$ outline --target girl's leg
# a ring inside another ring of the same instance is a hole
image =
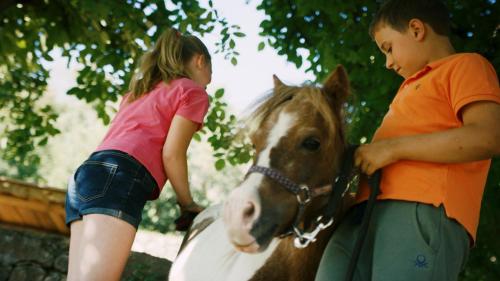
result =
[[[70,244],[69,249],[68,272],[68,280],[77,280],[75,273],[76,268],[77,264],[75,261],[79,259],[80,254],[79,253],[79,246],[81,242],[81,236],[83,228],[83,220],[78,220],[71,223],[70,228]]]
[[[72,235],[70,243],[70,251],[68,277],[67,281],[108,281],[119,280],[126,264],[136,232],[136,228],[124,221],[115,217],[99,214],[90,214],[84,216],[81,222],[72,223],[71,228]]]

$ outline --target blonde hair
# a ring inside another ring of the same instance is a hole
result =
[[[184,77],[191,78],[186,68],[187,63],[191,60],[194,55],[203,55],[207,63],[211,63],[211,57],[206,46],[196,36],[190,35],[184,35],[172,28],[169,28],[161,34],[157,40],[153,48],[142,56],[137,71],[133,76],[130,82],[129,87],[130,94],[127,99],[128,103],[136,100],[151,91],[156,84],[161,81],[167,83],[174,79]]]

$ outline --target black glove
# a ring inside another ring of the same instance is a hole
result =
[[[192,223],[194,219],[198,214],[200,212],[184,211],[186,212],[181,212],[181,215],[174,221],[176,226],[175,230],[176,229],[178,231],[184,231],[188,230]]]
[[[177,231],[187,231],[191,225],[194,219],[203,209],[193,202],[193,203],[186,207],[182,207],[179,203],[176,203],[180,206],[181,212],[180,216],[174,221],[176,228]]]

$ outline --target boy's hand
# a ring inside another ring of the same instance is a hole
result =
[[[355,154],[355,166],[359,168],[362,172],[370,176],[377,170],[388,165],[397,161],[398,160],[395,154],[395,148],[394,150],[395,143],[393,139],[387,139],[378,141],[368,144],[360,145]]]

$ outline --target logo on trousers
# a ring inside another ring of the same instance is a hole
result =
[[[414,263],[415,267],[422,268],[427,268],[428,264],[428,263],[425,256],[421,254],[419,254],[418,256],[417,254],[415,261],[414,259]]]

